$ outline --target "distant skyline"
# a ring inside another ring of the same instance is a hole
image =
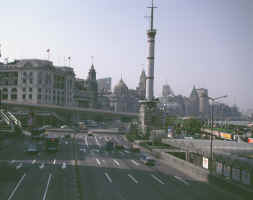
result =
[[[64,64],[68,65],[67,57],[72,57],[71,64],[78,78],[86,78],[92,62],[90,56],[94,56],[94,65],[97,72],[97,78],[112,77],[113,86],[119,82],[121,75],[129,88],[136,88],[143,68],[146,72],[146,31],[148,23],[145,17],[148,13],[147,6],[151,5],[151,0],[130,0],[126,1],[112,0],[74,0],[70,1],[64,0],[39,0],[35,1],[29,0],[10,0],[1,2],[0,13],[1,22],[0,43],[2,47],[2,54],[3,58],[7,57],[11,60],[29,58],[47,59],[46,49],[51,49],[50,59],[56,65],[64,65],[63,57],[67,58]],[[162,86],[167,83],[175,93],[189,96],[194,84],[198,88],[208,88],[210,96],[221,96],[228,94],[228,98],[222,101],[230,105],[237,104],[241,109],[253,108],[253,94],[252,90],[253,60],[253,0],[155,0],[155,4],[158,8],[155,12],[155,28],[157,29],[155,61],[155,95],[159,97],[162,93]]]

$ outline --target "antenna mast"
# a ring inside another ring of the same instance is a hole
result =
[[[151,25],[150,29],[151,31],[155,29],[153,29],[154,25],[154,21],[153,23],[154,19],[154,8],[158,8],[156,7],[154,7],[154,3],[153,0],[152,1],[152,6],[151,7],[147,7],[151,9],[151,20],[150,27]]]

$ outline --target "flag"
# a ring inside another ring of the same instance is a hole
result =
[[[46,52],[49,53],[50,51],[50,49],[47,49]]]
[[[72,59],[70,58],[72,57],[68,57],[68,60]]]

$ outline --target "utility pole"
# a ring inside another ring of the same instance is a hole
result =
[[[224,96],[213,98],[208,96],[208,99],[211,100],[212,104],[211,102],[211,136],[210,141],[211,139],[210,145],[210,149],[211,165],[211,172],[212,174],[213,156],[213,106],[214,102],[220,99],[225,98],[228,96],[226,95]]]

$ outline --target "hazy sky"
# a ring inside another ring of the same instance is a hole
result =
[[[143,17],[149,13],[146,7],[150,5],[151,0],[40,0],[10,0],[0,2],[0,42],[2,46],[3,56],[13,59],[31,58],[47,59],[46,49],[51,48],[51,60],[57,65],[64,65],[64,57],[71,56],[74,69],[78,78],[86,78],[91,64],[91,56],[94,56],[94,63],[98,78],[107,77],[112,77],[114,86],[122,76],[129,88],[135,88],[139,80],[140,73],[146,66],[146,37],[147,19]],[[162,84],[168,83],[176,94],[189,95],[193,86],[207,88],[211,97],[221,96],[225,94],[230,96],[223,101],[231,105],[235,103],[241,108],[253,108],[253,66],[253,0],[154,0],[158,8],[155,13],[155,26],[158,31],[156,39],[155,82],[155,95],[161,95]]]

